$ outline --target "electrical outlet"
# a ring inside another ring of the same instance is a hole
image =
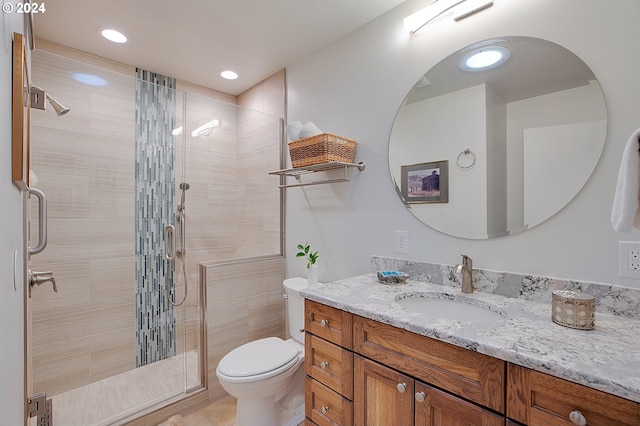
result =
[[[408,231],[404,231],[396,230],[395,233],[395,249],[396,253],[401,254],[409,254],[409,240]]]
[[[635,249],[631,249],[628,253],[628,269],[635,271],[636,271],[640,270],[640,250]]]
[[[619,261],[619,276],[631,278],[640,278],[640,242],[619,241],[618,259]]]

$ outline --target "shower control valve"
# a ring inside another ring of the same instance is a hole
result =
[[[34,286],[39,286],[47,282],[51,282],[53,287],[54,292],[58,293],[56,282],[52,271],[42,272],[38,272],[29,270],[28,274],[29,290],[29,297],[31,297],[31,288]]]

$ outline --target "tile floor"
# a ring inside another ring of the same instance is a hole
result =
[[[236,398],[229,396],[201,408],[190,414],[182,416],[174,416],[157,426],[235,426]]]
[[[209,405],[199,409],[194,412],[184,416],[174,416],[157,426],[235,426],[236,397],[228,396]],[[303,422],[298,426],[301,426],[305,423]]]

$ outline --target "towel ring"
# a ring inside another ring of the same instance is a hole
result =
[[[466,149],[460,153],[457,158],[456,162],[459,168],[463,170],[467,170],[473,167],[476,161],[476,156],[470,149]]]

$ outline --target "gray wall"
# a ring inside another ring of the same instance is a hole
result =
[[[640,61],[637,48],[640,30],[634,19],[640,13],[640,1],[620,0],[613,3],[594,0],[539,0],[495,1],[494,6],[477,15],[456,23],[449,18],[435,22],[413,37],[403,30],[402,19],[429,2],[409,0],[371,23],[350,34],[329,47],[288,68],[288,117],[290,121],[313,121],[323,130],[355,139],[359,142],[356,161],[365,161],[368,167],[362,173],[355,172],[351,182],[289,189],[287,193],[287,276],[305,275],[305,263],[293,256],[296,244],[308,240],[320,253],[320,280],[330,280],[368,272],[370,255],[394,256],[446,264],[459,263],[461,253],[468,254],[479,268],[614,284],[629,287],[640,287],[640,281],[618,277],[617,245],[619,240],[640,240],[640,231],[623,234],[612,231],[609,218],[621,155],[629,136],[640,124],[640,81],[637,77]],[[548,221],[523,234],[485,241],[459,239],[439,233],[417,221],[399,200],[391,183],[388,165],[388,139],[396,112],[408,91],[423,73],[452,52],[479,40],[508,35],[540,37],[559,44],[573,51],[590,66],[601,84],[608,108],[609,124],[606,146],[595,172],[584,188],[570,204]],[[409,255],[396,255],[394,249],[394,230],[409,230]]]

